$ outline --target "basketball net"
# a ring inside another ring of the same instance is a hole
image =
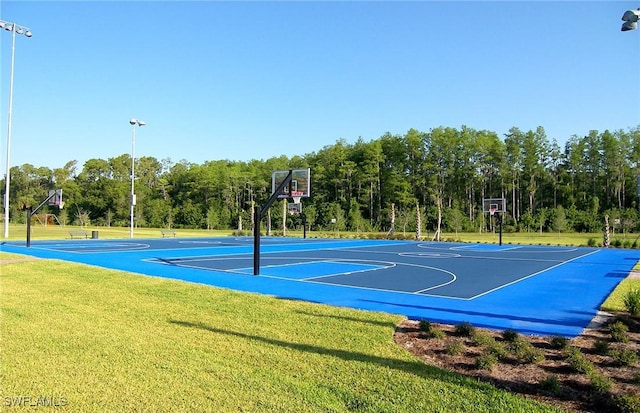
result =
[[[293,200],[295,204],[300,204],[303,193],[299,191],[292,191],[291,193],[291,197]]]
[[[490,208],[489,210],[490,216],[494,216],[495,212],[496,214],[497,208]]]

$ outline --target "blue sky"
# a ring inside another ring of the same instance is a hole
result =
[[[550,140],[555,138],[562,146],[571,135],[585,135],[590,130],[625,130],[640,125],[640,31],[620,32],[621,17],[625,10],[640,7],[640,2],[620,1],[389,1],[193,2],[1,1],[0,18],[30,27],[34,37],[16,37],[11,165],[29,164],[56,168],[77,159],[79,170],[87,159],[105,159],[131,153],[131,117],[143,119],[148,125],[136,130],[136,155],[197,163],[222,159],[242,161],[308,154],[344,138],[349,144],[361,137],[368,142],[386,133],[403,134],[412,127],[425,132],[437,126],[468,127],[494,131],[502,137],[513,125],[525,131],[543,125]],[[11,33],[0,32],[0,170],[5,171],[11,48]]]

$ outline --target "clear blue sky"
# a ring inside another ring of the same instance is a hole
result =
[[[29,164],[56,168],[76,159],[80,171],[86,159],[105,159],[131,153],[131,117],[145,120],[148,126],[136,129],[136,155],[198,163],[222,159],[242,161],[312,153],[343,138],[351,144],[361,137],[368,142],[386,133],[403,134],[412,127],[425,132],[437,126],[468,127],[494,131],[502,137],[513,125],[525,131],[543,125],[549,137],[563,145],[572,134],[585,135],[590,130],[626,130],[640,124],[640,31],[620,32],[621,17],[625,10],[640,7],[640,1],[533,1],[293,2],[43,1],[1,1],[0,18],[30,27],[34,37],[16,37],[11,165]],[[0,58],[0,171],[5,171],[11,33],[2,31]]]

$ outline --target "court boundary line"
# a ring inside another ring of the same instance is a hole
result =
[[[446,259],[465,258],[483,260],[481,259],[492,260],[521,261],[542,262],[562,263],[569,262],[565,260],[551,259],[528,258],[510,257],[499,257],[487,256],[467,255],[463,255],[455,253],[449,253],[452,255],[444,257],[428,256],[427,255],[421,256],[420,253],[401,252],[383,251],[377,251],[376,254],[388,254],[418,258],[423,258]],[[370,251],[363,251],[351,250],[351,252],[370,253]],[[577,251],[577,249],[566,251],[569,252]],[[448,249],[439,249],[442,250],[450,250]]]
[[[508,286],[512,285],[529,278],[557,268],[563,265],[588,256],[592,255],[601,251],[601,249],[596,249],[598,250],[591,251],[587,253],[582,255],[563,262],[540,271],[535,272],[524,277],[487,291],[481,294],[474,296],[473,299],[478,298],[487,294],[491,293]]]
[[[259,277],[269,278],[295,282],[309,282],[317,284],[332,286],[337,286],[347,288],[360,289],[418,296],[446,298],[465,301],[472,300],[473,297],[469,298],[423,293],[425,291],[443,287],[456,281],[457,277],[455,273],[442,268],[418,264],[393,261],[377,260],[336,258],[319,260],[315,257],[284,256],[286,257],[270,257],[273,259],[309,259],[309,262],[338,262],[342,261],[363,262],[379,262],[393,264],[389,266],[364,270],[354,271],[347,273],[338,273],[298,279],[266,274],[260,274]],[[408,266],[432,270],[445,273],[452,278],[448,281],[422,289],[414,291],[404,291],[327,282],[317,281],[324,278],[349,275],[376,270],[393,268],[399,266]],[[192,265],[174,264],[170,262],[171,258],[164,259],[154,258],[149,258],[142,261],[158,264],[217,272],[236,274],[246,276],[255,276],[246,272],[240,272],[238,268],[228,269],[210,268]],[[231,257],[211,257],[205,258],[189,257],[187,261],[221,261],[231,259],[237,260],[249,258]],[[282,265],[303,265],[308,262],[296,262]],[[243,266],[242,270],[249,268]]]
[[[303,278],[292,278],[281,276],[266,274],[261,274],[258,276],[278,278],[294,281],[309,281],[320,278],[354,274],[359,273],[391,268],[397,266],[392,262],[386,262],[391,265],[386,266],[367,264],[360,264],[362,267],[367,265],[372,268],[329,274],[318,276]],[[267,268],[278,268],[290,266],[301,266],[311,264],[331,263],[336,264],[344,264],[333,260],[322,259],[324,260],[311,261],[288,263],[279,265],[275,264],[273,265],[261,266],[262,269]],[[251,270],[251,272],[243,272],[240,274],[248,275],[252,275],[253,267],[241,268],[248,271]],[[364,260],[353,260],[356,261],[366,261]],[[237,273],[237,269],[232,272]],[[373,262],[379,262],[377,261],[370,260]],[[383,263],[386,261],[378,261]]]
[[[370,290],[431,297],[452,299],[466,301],[471,301],[486,295],[515,284],[532,277],[554,269],[560,266],[591,255],[601,251],[601,249],[597,249],[567,260],[560,261],[554,260],[547,260],[520,258],[509,258],[483,257],[471,256],[462,258],[481,259],[516,260],[542,262],[556,262],[556,264],[539,271],[519,277],[516,279],[487,290],[470,297],[459,297],[447,295],[424,293],[424,291],[428,291],[448,285],[456,281],[457,277],[454,273],[442,268],[417,264],[393,261],[397,265],[411,266],[428,269],[449,274],[454,278],[450,281],[423,289],[411,292],[396,290],[384,289],[317,281],[314,280],[318,279],[338,276],[340,275],[349,275],[345,273],[314,277],[307,279],[296,279],[267,275],[259,275],[266,277],[291,281],[312,282],[320,284]],[[185,267],[204,270],[217,271],[243,275],[248,274],[234,270],[214,269],[209,269],[201,267],[181,265]],[[272,257],[272,259],[313,259],[316,257]],[[348,259],[338,258],[333,261],[366,261],[368,260]],[[206,258],[205,260],[223,260],[224,256]],[[380,253],[402,256],[401,253],[384,251]],[[202,258],[197,257],[193,257],[193,260],[202,260]],[[565,252],[572,252],[578,250],[574,248]],[[329,250],[341,250],[336,247]],[[370,251],[358,251],[365,253],[370,253]],[[328,249],[317,249],[326,251]],[[283,253],[281,251],[272,253]],[[231,259],[240,259],[236,257]]]
[[[529,253],[533,254],[544,253],[562,253],[579,251],[580,248],[574,247],[560,247],[528,245],[519,245],[512,248],[500,249],[484,249],[480,251],[493,253],[500,252],[507,252],[518,249],[522,253]],[[416,246],[419,248],[442,250],[472,250],[473,246],[493,245],[495,244],[473,244],[469,246],[460,246],[440,247],[430,244],[420,243]],[[527,248],[537,249],[535,250],[527,250]],[[538,248],[542,251],[537,251]]]

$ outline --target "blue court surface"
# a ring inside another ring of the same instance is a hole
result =
[[[513,329],[526,334],[577,336],[590,323],[604,299],[629,272],[640,258],[640,251],[634,250],[539,246],[444,243],[403,241],[278,238],[262,237],[260,275],[253,276],[253,237],[203,238],[33,241],[29,249],[21,242],[4,242],[0,247],[2,251],[81,263],[142,274],[291,299],[404,315],[411,319],[425,319],[435,322],[454,324],[469,322],[475,326],[496,329]]]

